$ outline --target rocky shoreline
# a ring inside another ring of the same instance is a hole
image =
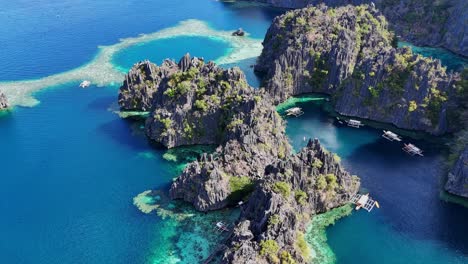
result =
[[[367,5],[330,8],[324,5],[294,10],[275,18],[265,37],[263,51],[254,69],[263,75],[265,89],[270,93],[277,103],[282,102],[291,96],[314,92],[326,93],[332,96],[335,110],[343,115],[358,117],[391,124],[404,129],[424,131],[436,135],[440,135],[457,129],[457,122],[451,122],[458,105],[455,84],[460,78],[459,73],[447,73],[438,60],[434,60],[413,54],[409,48],[394,48],[394,35],[388,30],[385,18],[377,9]]]
[[[465,149],[463,150],[455,164],[449,173],[447,182],[445,188],[449,193],[457,195],[463,197],[468,198],[468,146],[465,146]]]
[[[344,6],[349,4],[356,5],[366,4],[373,5],[378,8],[390,23],[390,28],[396,32],[403,40],[422,46],[442,47],[460,55],[468,57],[468,32],[465,30],[468,17],[468,5],[466,1],[458,0],[429,1],[423,0],[402,1],[384,0],[309,0],[254,0],[254,1],[266,3],[279,7],[290,8],[303,8],[309,5],[318,5],[322,3],[332,7],[337,7]]]
[[[285,134],[284,120],[277,114],[272,98],[263,90],[255,90],[247,84],[244,74],[237,68],[223,69],[211,62],[205,63],[203,59],[190,57],[187,53],[179,62],[165,61],[161,67],[148,62],[138,63],[130,71],[120,91],[119,104],[123,110],[152,110],[146,121],[146,131],[149,138],[169,148],[186,145],[202,144],[215,144],[219,147],[211,154],[203,154],[199,160],[189,163],[170,188],[171,199],[182,199],[192,204],[199,211],[217,210],[244,200],[242,214],[224,253],[223,263],[265,263],[285,258],[300,263],[306,263],[308,259],[303,233],[311,215],[324,212],[346,204],[358,190],[360,185],[359,178],[346,172],[339,163],[339,157],[325,150],[317,140],[312,140],[299,153],[294,154]],[[267,249],[268,245],[273,245],[275,250]]]
[[[445,187],[446,191],[452,194],[466,198],[468,198],[468,69],[465,69],[462,73],[462,78],[456,85],[458,86],[461,99],[461,102],[459,112],[459,122],[463,128],[454,135],[454,139],[450,146],[449,163],[453,163],[452,167],[448,175],[448,179]]]

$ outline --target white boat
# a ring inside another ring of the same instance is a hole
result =
[[[384,134],[381,136],[390,141],[400,141],[398,142],[402,141],[402,138],[398,135],[394,133],[391,131],[389,131],[383,130]]]
[[[356,128],[361,128],[359,127],[364,126],[364,124],[362,124],[362,122],[358,120],[351,119],[347,121],[346,122],[348,126]]]
[[[79,86],[82,88],[86,88],[90,86],[91,84],[91,82],[87,80],[83,80],[85,81],[81,82]]]
[[[217,230],[222,232],[226,231],[224,232],[228,232],[229,230],[227,225],[220,221],[221,222],[217,222],[216,225]]]
[[[294,108],[287,109],[286,112],[287,116],[293,116],[297,117],[303,115],[304,113],[301,108],[297,107],[292,107]]]
[[[404,151],[412,156],[416,155],[423,156],[423,151],[421,149],[410,143],[408,144],[404,144],[404,147],[402,148]]]

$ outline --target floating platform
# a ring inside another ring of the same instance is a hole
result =
[[[356,208],[354,209],[358,210],[362,208],[368,211],[369,212],[373,211],[372,210],[375,206],[378,208],[380,207],[377,201],[373,200],[369,195],[370,194],[356,194],[351,198],[350,202],[356,204]]]

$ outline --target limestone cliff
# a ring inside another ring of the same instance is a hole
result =
[[[268,100],[268,95],[255,92],[255,96],[245,98],[236,109],[236,114],[225,123],[219,123],[225,130],[223,138],[218,142],[221,146],[212,154],[203,156],[200,160],[187,165],[183,172],[172,185],[170,192],[172,198],[184,200],[190,202],[199,210],[205,211],[219,209],[229,204],[234,204],[245,197],[253,188],[254,182],[264,176],[264,170],[266,166],[278,160],[290,155],[291,148],[285,135],[285,129],[282,118],[276,113],[272,100]],[[216,130],[206,130],[211,134]]]
[[[456,195],[468,198],[468,146],[465,146],[464,150],[463,150],[451,171],[450,171],[448,176],[448,180],[444,188],[449,192]]]
[[[245,114],[257,106],[256,95],[246,82],[245,76],[239,68],[234,68],[225,70],[219,67],[212,62],[206,63],[202,60],[185,56],[178,65],[174,65],[175,73],[162,81],[158,87],[158,91],[154,94],[153,105],[154,109],[146,123],[147,133],[150,138],[169,148],[183,145],[202,144],[219,144],[225,137],[228,131],[245,122]]]
[[[359,188],[359,179],[343,170],[336,156],[322,148],[318,140],[310,141],[307,146],[298,153],[283,160],[274,163],[266,168],[264,180],[259,181],[248,203],[242,211],[240,222],[236,227],[228,249],[224,255],[224,262],[231,263],[280,263],[289,263],[293,260],[297,263],[309,263],[311,259],[304,238],[305,225],[313,214],[321,213],[346,203]]]
[[[291,148],[285,135],[285,129],[282,118],[277,114],[272,99],[262,90],[255,90],[249,86],[242,71],[237,68],[223,69],[211,62],[206,63],[200,58],[191,58],[187,53],[178,64],[167,60],[163,66],[159,67],[148,62],[144,64],[146,68],[157,69],[165,74],[151,90],[145,89],[138,93],[129,93],[125,101],[132,102],[136,99],[143,102],[152,102],[145,107],[153,109],[146,121],[146,133],[149,138],[169,148],[185,145],[212,144],[220,146],[213,155],[206,155],[199,161],[189,164],[178,179],[173,184],[170,192],[172,198],[185,200],[194,204],[197,209],[205,211],[219,209],[242,198],[242,191],[236,192],[237,185],[251,185],[254,179],[262,178],[265,166],[290,154]],[[134,91],[149,79],[151,75],[145,74],[138,77],[140,81],[122,86],[120,94],[125,90]],[[133,75],[141,66],[137,64],[128,74]]]
[[[166,59],[160,67],[148,61],[140,62],[134,65],[127,75],[119,91],[119,95],[118,100],[121,110],[128,111],[147,111],[151,110],[152,103],[152,99],[161,81],[174,73],[175,69],[177,65],[172,61]]]
[[[457,106],[454,83],[459,78],[458,74],[447,73],[438,60],[434,60],[415,55],[407,48],[397,49],[391,46],[395,38],[387,29],[386,19],[374,8],[366,5],[334,8],[321,5],[292,11],[276,18],[266,34],[263,44],[264,48],[255,68],[259,72],[264,76],[266,90],[279,102],[286,100],[289,96],[313,92],[321,92],[333,95],[333,101],[335,108],[340,114],[359,117],[393,124],[401,128],[425,131],[434,134],[442,134],[452,130],[456,124],[451,123],[452,115]]]
[[[5,109],[9,107],[8,101],[5,95],[0,91],[0,110]]]
[[[468,198],[468,69],[465,69],[462,73],[462,79],[456,83],[461,100],[460,106],[458,110],[460,113],[457,120],[463,128],[455,134],[450,145],[449,163],[453,163],[452,167],[448,174],[448,180],[444,188],[450,193]]]
[[[465,29],[468,22],[468,2],[463,0],[442,0],[438,1],[426,0],[410,0],[406,1],[384,0],[276,0],[257,0],[255,1],[268,3],[278,7],[295,8],[302,8],[308,5],[317,5],[321,3],[335,7],[351,4],[355,5],[366,4],[374,4],[380,10],[390,23],[390,28],[396,32],[403,39],[418,45],[429,46],[440,46],[462,55],[468,56],[468,31]]]

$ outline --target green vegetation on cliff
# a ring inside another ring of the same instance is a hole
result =
[[[236,202],[244,199],[252,192],[254,188],[254,184],[253,180],[248,177],[244,176],[237,177],[235,176],[229,176],[229,181],[231,192],[229,199],[232,202]]]

